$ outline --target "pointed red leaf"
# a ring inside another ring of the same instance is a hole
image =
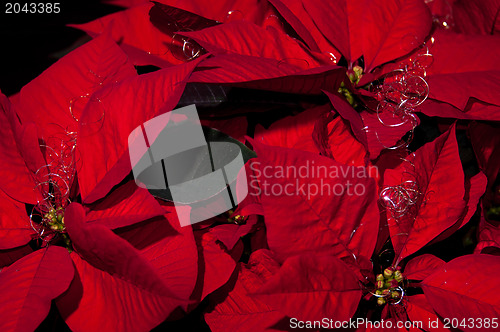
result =
[[[417,47],[420,46],[431,30],[432,22],[431,14],[423,1],[417,0],[378,0],[374,1],[368,0],[363,2],[363,6],[356,11],[361,11],[361,19],[362,29],[360,41],[351,39],[351,43],[361,42],[365,64],[365,71],[369,72],[374,68],[379,65],[395,59],[408,53]]]
[[[492,290],[491,285],[497,285],[500,281],[500,257],[491,255],[476,254],[463,256],[455,259],[446,264],[429,276],[422,282],[422,286],[424,293],[433,309],[442,317],[451,319],[456,318],[460,321],[464,318],[490,318],[499,317],[500,313],[500,297]],[[477,325],[464,328],[465,331],[477,331]]]
[[[390,125],[401,123],[403,122],[401,119],[389,112],[380,112],[378,116],[375,112],[363,111],[360,114],[364,124],[367,137],[369,151],[371,160],[376,159],[384,149],[390,148],[401,145],[400,141],[404,135],[414,128],[412,120],[409,120],[400,125],[391,128]]]
[[[484,213],[482,213],[478,229],[478,243],[475,249],[474,253],[481,253],[484,249],[489,247],[494,248],[500,248],[500,227],[487,221],[484,216]]]
[[[281,15],[302,39],[309,48],[313,51],[320,52],[319,44],[324,45],[323,49],[331,49],[333,52],[333,48],[317,28],[305,11],[300,0],[287,0],[283,1],[277,0],[269,0],[269,3],[271,3]],[[334,55],[336,62],[341,56],[336,51]]]
[[[243,225],[229,224],[224,224],[216,226],[210,229],[211,233],[215,235],[215,237],[225,245],[228,250],[232,250],[233,248],[240,239],[242,237],[248,234],[256,224],[258,219],[256,215],[252,215],[247,217],[247,219]],[[233,214],[237,215],[237,211]]]
[[[17,114],[13,113],[12,112],[10,120],[13,130],[18,150],[32,179],[33,186],[32,189],[35,194],[31,196],[35,199],[35,203],[43,198],[39,190],[35,190],[36,185],[39,184],[39,180],[36,180],[34,175],[36,174],[38,179],[43,179],[50,167],[42,167],[46,166],[47,162],[42,152],[39,139],[40,132],[37,126],[32,122],[22,124],[18,121]],[[28,195],[25,200],[32,199]]]
[[[97,331],[101,330],[130,332],[149,331],[165,320],[172,311],[180,304],[178,300],[174,300],[170,297],[162,296],[160,292],[153,292],[96,268],[83,259],[73,251],[71,255],[76,271],[75,279],[67,292],[57,299],[56,303],[59,311],[72,331]],[[138,270],[129,272],[140,273]]]
[[[307,252],[315,252],[328,251],[339,257],[370,257],[375,246],[379,215],[376,199],[376,186],[365,168],[344,165],[325,157],[303,151],[267,146],[254,141],[253,144],[258,156],[257,160],[256,174],[260,182],[260,197],[264,211],[269,247],[282,260],[290,256]],[[292,213],[290,206],[294,207]]]
[[[326,317],[334,317],[339,321],[349,320],[355,312],[361,298],[361,289],[356,276],[343,261],[333,256],[311,255],[295,256],[287,259],[278,272],[273,276],[256,292],[251,295],[290,317],[295,317],[301,320],[320,320]]]
[[[265,331],[273,331],[272,326],[285,316],[264,302],[263,302],[247,294],[254,292],[266,282],[272,275],[278,271],[279,266],[273,258],[271,252],[267,250],[258,250],[251,254],[248,265],[242,264],[237,276],[234,286],[229,284],[224,286],[211,297],[211,307],[203,316],[213,332],[236,331],[246,332]]]
[[[38,251],[22,258],[10,266],[3,269],[0,273],[0,303],[2,310],[0,317],[0,327],[2,331],[34,331],[49,312],[51,301],[65,291],[72,281],[74,274],[74,269],[66,248],[52,246]]]
[[[464,175],[458,151],[458,147],[455,135],[455,125],[449,130],[434,141],[425,145],[407,158],[407,162],[402,163],[399,167],[393,170],[389,169],[384,173],[384,185],[388,187],[396,187],[408,181],[411,185],[410,190],[417,190],[416,203],[405,212],[403,216],[393,216],[388,208],[387,213],[392,242],[397,254],[396,262],[410,255],[418,250],[449,227],[453,225],[463,216],[466,205],[464,199],[465,192],[464,183]]]
[[[34,232],[30,224],[30,220],[26,211],[25,204],[17,201],[8,196],[0,189],[0,250],[9,249],[27,244],[31,240],[31,236]]]
[[[428,99],[422,104],[416,110],[432,117],[450,118],[454,119],[477,120],[500,121],[500,112],[498,112],[498,106],[475,101],[472,98],[464,110],[462,110],[447,103],[438,101],[433,99]]]
[[[263,27],[268,26],[283,29],[282,24],[279,19],[276,11],[270,3],[266,1],[252,0],[228,0],[220,1],[215,5],[209,2],[193,0],[159,0],[161,3],[188,11],[215,21],[227,23],[241,20],[253,23]]]
[[[290,148],[317,153],[319,152],[313,140],[312,136],[315,124],[320,117],[329,111],[329,106],[325,105],[312,108],[293,116],[289,116],[281,119],[272,124],[267,130],[257,124],[254,137],[254,139],[267,145]]]
[[[483,103],[498,107],[491,110],[494,112],[500,112],[500,102],[498,99],[498,90],[500,90],[500,84],[498,79],[500,71],[475,71],[475,72],[448,74],[438,74],[429,76],[427,82],[429,85],[429,97],[439,101],[448,103],[464,111],[471,107],[470,103]],[[486,113],[483,118],[488,119],[489,113]]]
[[[178,59],[169,51],[173,41],[172,36],[163,33],[150,22],[149,12],[154,4],[150,2],[146,2],[137,6],[102,17],[88,23],[69,25],[72,27],[82,30],[93,37],[109,33],[111,37],[123,50],[131,59],[134,65],[153,65],[165,68],[175,64],[183,63],[184,59]]]
[[[161,296],[172,296],[173,294],[169,287],[163,283],[157,272],[151,264],[141,256],[139,252],[128,242],[118,236],[108,228],[98,223],[85,223],[85,215],[84,208],[77,203],[72,203],[65,209],[65,223],[68,234],[77,253],[84,259],[95,267],[107,273],[123,280],[135,286],[150,292],[154,292]]]
[[[282,61],[275,59],[250,56],[235,54],[221,54],[204,61],[200,66],[200,70],[193,73],[190,82],[213,83],[239,83],[235,86],[273,91],[302,94],[320,94],[322,90],[329,90],[336,91],[342,81],[345,77],[345,69],[333,65],[329,66],[325,66],[303,70],[295,65],[297,61],[293,59]]]
[[[360,3],[344,0],[333,2],[321,2],[310,0],[303,0],[303,5],[309,16],[314,22],[317,27],[328,41],[334,45],[346,59],[350,63],[354,62],[362,55],[362,51],[359,38],[360,28],[361,28],[359,20],[360,17],[359,8]]]
[[[165,210],[160,205],[146,189],[140,188],[136,185],[134,181],[129,182],[117,188],[108,195],[104,200],[85,206],[86,212],[86,221],[100,223],[112,229],[126,226],[165,214]]]
[[[408,279],[417,280],[422,280],[433,273],[437,269],[446,264],[446,262],[437,257],[430,254],[426,254],[415,257],[406,264],[404,271],[404,277]]]
[[[228,253],[224,251],[220,244],[216,242],[217,238],[211,232],[197,231],[195,234],[195,238],[198,248],[198,268],[199,274],[196,287],[193,293],[192,299],[199,301],[203,300],[208,295],[223,285],[228,281],[236,266],[235,262]]]
[[[0,250],[0,268],[10,265],[25,256],[33,252],[33,249],[27,243],[27,245],[5,250]]]
[[[177,218],[174,213],[168,213],[164,217],[158,218],[126,228],[118,230],[118,235],[126,240],[131,244],[139,251],[142,258],[150,262],[154,268],[158,271],[159,276],[178,298],[184,299],[188,300],[193,291],[197,279],[198,269],[198,254],[196,245],[191,227],[181,227]]]
[[[136,75],[136,71],[125,55],[115,43],[108,37],[102,36],[78,48],[61,59],[24,87],[20,93],[19,102],[15,106],[22,123],[34,121],[40,131],[38,135],[46,140],[66,131],[71,132],[76,130],[78,124],[76,120],[80,118],[84,107],[89,101],[96,101],[89,96],[100,87]]]
[[[213,54],[228,53],[233,53],[250,56],[275,59],[287,63],[293,60],[293,65],[303,70],[317,67],[321,65],[316,59],[295,40],[273,28],[264,29],[254,24],[243,21],[239,21],[216,26],[199,31],[187,32],[182,32],[182,35],[190,37],[203,47],[204,49]]]
[[[465,210],[461,218],[451,227],[435,238],[432,242],[433,243],[443,240],[450,236],[469,222],[475,213],[478,207],[479,202],[481,198],[484,194],[487,186],[487,178],[481,171],[470,179],[467,179],[465,184],[466,192],[464,198],[466,202]]]
[[[34,190],[34,182],[18,149],[16,138],[9,120],[14,116],[10,103],[6,96],[0,93],[0,140],[2,143],[0,146],[0,158],[3,162],[5,166],[0,168],[0,189],[16,200],[32,204],[36,203],[36,198]]]
[[[199,60],[195,60],[186,64],[173,67],[129,79],[112,86],[105,87],[94,94],[92,98],[98,102],[89,103],[85,109],[80,122],[78,142],[78,148],[81,158],[81,166],[78,170],[78,178],[81,193],[84,203],[91,203],[103,197],[131,171],[130,158],[128,154],[128,136],[136,127],[156,116],[173,109],[181,96],[185,83],[186,78],[197,64]]]
[[[500,10],[500,0],[465,1],[454,1],[452,5],[453,7],[453,21],[454,25],[453,27],[455,31],[466,34],[474,34],[493,35],[500,32],[500,25],[498,21],[498,17]]]
[[[433,331],[449,331],[449,329],[444,327],[443,323],[427,300],[424,294],[419,294],[417,295],[409,296],[406,305],[406,312],[409,319],[417,324],[421,324],[425,331],[426,330],[430,329]]]
[[[333,107],[339,114],[342,118],[349,122],[352,131],[358,141],[368,148],[367,132],[364,129],[363,119],[359,113],[343,98],[336,94],[331,93],[327,91],[323,91],[329,99]]]
[[[430,50],[434,60],[428,71],[428,74],[453,74],[478,71],[486,71],[498,69],[498,63],[500,63],[500,36],[493,35],[464,35],[438,29],[433,35],[434,42]]]
[[[130,243],[112,232],[109,228],[96,223],[88,224],[84,222],[84,208],[74,202],[65,209],[65,223],[75,251],[71,255],[78,273],[68,292],[56,302],[59,310],[72,330],[94,331],[100,329],[127,331],[147,331],[162,322],[177,307],[186,307],[193,282],[193,271],[192,242],[190,251],[189,246],[181,257],[178,252],[172,251],[172,246],[166,242],[156,245],[157,238],[152,238],[152,232],[156,236],[176,233],[171,228],[167,228],[168,222],[163,219],[164,225],[151,223],[143,226],[149,238],[136,239],[135,245],[141,249],[137,249]],[[188,260],[181,265],[174,267],[182,270],[171,273],[169,267],[182,257]],[[179,271],[189,273],[187,279],[180,280]],[[175,241],[172,245],[176,246],[180,243]]]
[[[309,15],[323,35],[335,46],[351,64],[364,54],[365,71],[369,72],[378,66],[407,54],[421,44],[430,31],[432,21],[430,13],[426,5],[421,1],[416,0],[408,1],[397,0],[385,1],[339,1],[334,4],[327,2],[312,1],[303,1],[304,7]]]
[[[347,123],[341,116],[336,116],[328,125],[328,144],[333,158],[339,162],[347,165],[364,166],[366,158],[367,152],[363,144],[356,140]],[[371,176],[375,174],[370,174]]]
[[[384,149],[400,145],[399,140],[409,131],[413,129],[412,121],[403,122],[401,119],[388,112],[381,112],[377,115],[376,113],[370,111],[364,110],[360,112],[356,111],[344,98],[330,92],[322,91],[328,96],[333,107],[340,115],[344,119],[350,123],[351,130],[357,139],[369,152],[369,156],[371,160],[376,159]],[[394,124],[402,124],[394,127],[389,126]]]

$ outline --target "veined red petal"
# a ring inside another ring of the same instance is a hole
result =
[[[273,28],[264,29],[254,24],[242,21],[238,21],[212,27],[197,31],[189,32],[183,32],[182,35],[190,37],[203,47],[204,49],[213,54],[236,53],[236,54],[274,59],[288,63],[292,62],[294,66],[304,70],[317,67],[321,65],[314,57],[295,40],[283,33]]]
[[[317,153],[319,152],[313,140],[313,133],[315,124],[320,117],[329,111],[329,106],[325,105],[312,108],[302,112],[297,115],[285,117],[275,122],[268,129],[264,129],[261,125],[257,125],[254,137],[258,142],[261,142],[267,145],[290,148]]]
[[[33,122],[38,126],[40,137],[47,141],[51,138],[57,137],[66,132],[75,132],[78,126],[77,120],[81,117],[82,111],[87,103],[97,101],[90,97],[93,92],[105,85],[114,83],[128,77],[137,75],[134,68],[120,48],[107,36],[102,36],[78,48],[61,59],[28,84],[21,90],[18,103],[14,105],[22,123]]]
[[[110,189],[122,181],[131,170],[130,159],[128,152],[128,136],[136,127],[156,116],[172,110],[177,103],[182,93],[187,78],[201,59],[181,65],[161,70],[125,80],[115,85],[105,87],[91,96],[96,102],[88,103],[81,118],[78,136],[78,151],[81,158],[81,166],[78,170],[78,179],[81,193],[84,203],[92,203],[106,195]]]
[[[8,196],[0,189],[0,250],[14,248],[26,244],[31,240],[31,236],[34,232],[30,225],[30,221],[26,211],[25,204],[17,201]]]
[[[11,107],[10,102],[7,97],[0,93],[0,140],[2,143],[0,146],[0,157],[3,161],[4,165],[0,170],[0,189],[16,200],[32,204],[36,203],[36,195],[34,189],[35,184],[23,158],[19,150],[16,140],[16,136],[13,130],[11,122],[15,116]]]
[[[442,321],[429,303],[426,297],[422,294],[417,294],[419,295],[408,296],[406,304],[406,312],[409,319],[417,324],[421,324],[424,329],[432,329],[432,331],[449,331],[449,329],[444,327],[443,321]]]
[[[500,298],[492,291],[491,286],[500,283],[500,257],[491,255],[477,254],[463,256],[455,259],[446,264],[422,281],[422,286],[424,293],[433,309],[442,317],[451,319],[456,318],[460,321],[464,318],[488,318],[499,317],[500,313]],[[467,331],[477,331],[477,326],[460,327]]]
[[[186,297],[180,298],[167,282],[168,278],[161,274],[160,270],[166,267],[171,260],[163,259],[153,263],[154,260],[161,257],[157,247],[144,248],[144,253],[135,248],[132,244],[115,234],[108,228],[99,224],[89,224],[84,222],[85,215],[83,207],[74,202],[65,209],[65,223],[75,251],[70,255],[78,272],[68,292],[57,301],[58,309],[72,330],[91,331],[102,328],[109,330],[132,331],[147,331],[166,319],[177,307],[186,307],[188,302]],[[94,312],[89,317],[89,311]]]
[[[458,151],[458,146],[455,135],[455,125],[434,141],[425,145],[411,155],[395,170],[387,169],[384,175],[384,186],[399,188],[402,184],[404,190],[409,190],[415,202],[411,205],[407,205],[407,211],[400,216],[393,215],[389,207],[387,211],[391,240],[397,254],[396,261],[410,255],[420,249],[431,240],[453,225],[463,216],[466,205],[464,198],[465,193],[464,182],[464,175]],[[402,202],[406,204],[410,202]]]
[[[285,314],[289,317],[295,317],[301,320],[319,320],[331,316],[340,321],[349,320],[355,312],[362,294],[360,285],[356,276],[343,261],[333,256],[308,254],[296,256],[287,259],[278,272],[267,281],[264,285],[251,295],[257,299],[268,304],[273,308]]]
[[[297,66],[297,60],[292,59],[286,60],[282,60],[235,54],[220,54],[214,57],[209,58],[200,64],[199,70],[194,72],[190,79],[190,82],[212,83],[233,83],[234,86],[257,89],[281,92],[301,94],[321,94],[321,90],[327,90],[336,91],[345,77],[345,69],[334,65],[324,66],[303,70]],[[299,59],[298,64],[302,63]]]
[[[105,197],[105,199],[89,205],[85,205],[86,213],[86,221],[91,223],[95,222],[106,226],[112,229],[123,227],[165,214],[165,211],[150,193],[146,189],[140,188],[136,185],[134,181],[129,182],[117,188]]]
[[[352,259],[359,256],[370,257],[375,247],[379,216],[375,181],[368,176],[368,171],[363,167],[348,166],[318,155],[298,150],[267,146],[254,140],[253,144],[258,156],[256,162],[260,163],[256,177],[260,182],[260,196],[266,224],[269,248],[276,252],[278,259],[283,260],[287,257],[308,252],[328,252],[340,258]],[[355,186],[358,190],[356,195],[352,190]],[[293,211],[290,210],[290,205],[294,207]]]
[[[249,295],[260,287],[274,274],[278,271],[279,265],[274,259],[272,253],[268,250],[260,250],[253,252],[250,258],[248,264],[241,264],[238,268],[238,275],[234,282],[234,285],[230,284],[225,285],[210,297],[210,301],[211,305],[204,317],[213,332],[224,332],[230,330],[236,330],[244,332],[265,331],[275,331],[274,327],[276,323],[285,317],[282,313],[274,309],[269,305]]]
[[[430,254],[425,254],[416,257],[409,261],[406,265],[404,269],[404,277],[408,279],[417,280],[422,280],[433,273],[436,270],[443,266],[446,262],[435,256]]]
[[[37,251],[22,258],[10,266],[3,269],[0,273],[0,303],[3,308],[0,315],[0,328],[4,331],[34,331],[49,312],[51,301],[63,293],[68,287],[73,279],[74,269],[66,248],[52,246]]]

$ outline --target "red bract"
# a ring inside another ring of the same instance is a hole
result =
[[[0,272],[0,291],[3,310],[0,316],[0,325],[3,331],[33,331],[41,322],[49,312],[51,301],[66,291],[73,278],[74,270],[71,260],[66,249],[59,247],[50,247],[35,252],[22,258]]]
[[[422,283],[423,290],[431,305],[440,316],[451,319],[456,318],[461,323],[464,318],[467,323],[459,326],[460,329],[467,331],[476,331],[479,326],[474,324],[469,324],[468,318],[472,318],[475,320],[479,318],[492,318],[499,317],[500,311],[500,298],[491,292],[491,286],[490,282],[498,283],[500,268],[498,256],[486,255],[468,255],[457,258],[439,268],[432,274],[424,279]],[[449,306],[450,302],[455,305]],[[487,328],[483,326],[480,328]]]
[[[433,142],[426,145],[411,155],[396,170],[387,170],[384,175],[385,194],[383,198],[387,211],[391,239],[397,255],[396,263],[415,252],[431,240],[459,221],[463,216],[466,210],[466,200],[470,200],[472,204],[471,208],[474,212],[480,196],[484,193],[485,185],[484,180],[478,190],[474,190],[473,194],[467,198],[464,186],[464,177],[458,152],[458,147],[455,136],[455,126]],[[469,221],[467,219],[462,221],[460,225]],[[470,218],[473,213],[466,216]]]
[[[32,230],[29,224],[29,219],[26,213],[24,204],[12,199],[2,191],[0,191],[0,225],[1,229],[0,238],[0,249],[8,249],[27,244],[31,239]]]
[[[378,228],[378,211],[376,203],[375,183],[367,174],[367,169],[344,165],[327,158],[296,150],[266,146],[255,141],[254,146],[258,155],[256,170],[260,183],[260,198],[264,211],[269,248],[275,252],[278,258],[282,261],[291,256],[303,253],[316,251],[329,253],[338,257],[356,261],[358,257],[370,257],[376,241],[375,235]],[[290,214],[289,205],[294,205],[294,212]],[[359,178],[357,172],[361,172],[366,176]],[[359,190],[359,195],[354,194],[354,189]],[[327,171],[326,176],[317,173]],[[282,190],[278,194],[274,190]],[[286,200],[281,199],[286,194]],[[348,194],[349,188],[353,191]]]
[[[452,118],[476,120],[491,120],[498,121],[498,101],[496,97],[498,69],[499,53],[497,49],[499,44],[499,36],[474,36],[462,35],[439,30],[433,35],[434,43],[430,50],[433,55],[434,62],[430,68],[428,81],[430,89],[429,100],[420,106],[419,110],[427,115]],[[492,53],[479,51],[489,49]]]
[[[136,76],[136,71],[125,55],[115,43],[108,37],[103,35],[77,49],[61,59],[28,84],[21,90],[20,95],[14,106],[22,124],[32,122],[37,124],[39,137],[46,141],[63,131],[73,132],[77,130],[78,124],[77,120],[81,117],[84,107],[89,103],[95,103],[97,99],[90,97],[95,91],[108,84],[113,84],[126,78]]]
[[[337,90],[345,75],[345,71],[343,68],[333,65],[302,70],[299,66],[303,66],[304,62],[299,59],[282,59],[264,58],[235,54],[222,54],[212,58],[209,58],[201,63],[199,67],[199,71],[194,72],[189,82],[215,83],[231,83],[239,87],[243,87],[250,88],[281,92],[301,94],[320,94],[322,90]]]
[[[76,252],[71,254],[76,269],[77,275],[68,291],[56,301],[59,309],[70,328],[91,331],[103,327],[127,331],[147,330],[159,324],[178,306],[186,308],[196,280],[196,256],[194,240],[189,241],[189,234],[183,235],[179,234],[170,226],[167,220],[157,221],[164,223],[160,233],[156,236],[163,241],[163,247],[151,242],[151,237],[144,242],[142,248],[134,248],[133,243],[138,239],[132,239],[132,243],[121,238],[104,225],[85,222],[84,208],[74,203],[66,209],[65,217],[68,232]],[[137,316],[126,316],[126,320],[120,319],[124,312],[136,311]],[[88,319],[89,306],[96,312],[92,319]],[[180,239],[186,244],[180,249],[172,243],[178,243]],[[151,223],[144,226],[146,234],[152,234],[147,230],[155,224]],[[175,285],[175,290],[170,289]],[[175,265],[175,269],[169,268]],[[183,256],[179,257],[180,252]]]
[[[499,152],[500,136],[498,133],[498,129],[492,126],[480,123],[471,123],[469,127],[469,131],[473,148],[480,168],[488,178],[488,184],[484,201],[486,209],[490,208],[492,203],[499,204],[496,191],[496,183],[500,168],[500,156]]]
[[[382,113],[378,114],[367,111],[358,112],[345,100],[342,97],[326,92],[334,109],[340,114],[343,119],[349,121],[352,130],[356,137],[365,147],[369,152],[370,159],[376,159],[384,149],[394,147],[407,132],[413,129],[413,124],[409,121],[401,124],[401,120],[389,113]],[[390,126],[394,124],[394,128]],[[400,143],[398,146],[401,147]]]
[[[382,328],[357,324],[355,331],[420,331],[447,330],[446,325],[466,331],[495,326],[500,304],[493,287],[500,279],[500,201],[498,137],[499,104],[499,76],[498,1],[346,0],[323,2],[309,0],[145,1],[109,0],[128,9],[76,26],[95,38],[57,62],[10,99],[0,94],[0,157],[5,163],[0,172],[0,291],[5,310],[0,315],[2,330],[35,330],[49,312],[59,314],[73,331],[147,331],[157,327],[170,330],[172,320],[197,321],[192,331],[208,327],[213,331],[278,331],[293,329],[292,322],[341,322],[365,319],[393,324]],[[193,226],[180,227],[179,216],[189,217],[190,207],[159,200],[132,181],[128,136],[136,127],[181,105],[202,100],[197,110],[204,126],[214,127],[247,145],[241,146],[246,166],[231,188],[242,203],[226,212]],[[397,324],[414,322],[424,324],[405,329]]]
[[[425,295],[422,294],[413,296],[408,300],[407,305],[406,312],[410,321],[415,322],[423,322],[422,326],[426,326],[424,324],[430,325],[429,322],[437,323],[431,327],[431,331],[449,331],[449,329],[444,327],[443,322],[439,318],[439,317],[430,305]],[[427,327],[428,331],[430,329]]]
[[[130,159],[128,151],[128,136],[133,129],[155,116],[174,108],[181,95],[188,76],[198,61],[194,61],[186,64],[143,75],[112,85],[103,88],[93,95],[95,101],[87,106],[82,115],[79,130],[79,141],[78,150],[82,159],[81,167],[78,171],[80,191],[84,202],[91,203],[103,197],[114,186],[121,182],[126,175],[131,171]]]
[[[318,119],[330,111],[328,106],[322,106],[307,110],[295,116],[290,116],[273,123],[267,130],[258,124],[254,136],[257,141],[269,145],[289,148],[316,153],[319,153],[318,148],[313,139],[313,133],[317,119]]]
[[[0,140],[5,143],[0,146],[0,154],[8,167],[1,167],[0,186],[3,191],[16,200],[20,201],[23,200],[34,204],[39,197],[33,189],[34,184],[23,158],[18,148],[11,148],[17,146],[17,142],[18,138],[12,128],[12,124],[18,124],[11,109],[11,105],[9,101],[4,95],[0,93],[0,121],[1,125],[0,134]]]
[[[451,23],[453,29],[458,32],[466,34],[497,34],[500,30],[500,24],[498,19],[498,15],[500,8],[500,2],[497,0],[483,0],[472,2],[460,0],[462,1],[454,1],[452,5],[452,13],[453,19]]]
[[[334,4],[326,2],[302,1],[304,8],[319,29],[324,35],[350,63],[354,63],[360,56],[364,55],[365,71],[369,72],[377,66],[405,55],[422,43],[430,30],[431,18],[427,8],[423,2],[417,0],[413,1],[395,1],[342,1]],[[325,48],[324,52],[332,51]]]
[[[422,280],[433,273],[437,269],[444,265],[446,263],[435,256],[428,254],[424,254],[413,259],[408,262],[405,267],[404,274],[405,272],[405,277],[411,280]]]
[[[500,247],[500,229],[498,226],[497,222],[493,222],[493,224],[486,220],[482,214],[480,222],[478,229],[478,243],[475,249],[475,253],[489,253],[498,255],[498,251]]]
[[[168,67],[174,64],[178,64],[183,62],[182,60],[175,58],[169,50],[169,45],[171,45],[172,38],[164,34],[153,25],[149,19],[149,12],[154,4],[146,2],[132,8],[112,14],[88,23],[71,26],[84,31],[93,37],[98,36],[103,33],[107,33],[112,37],[114,41],[118,42],[131,59],[135,65],[153,65],[161,67]]]
[[[268,279],[266,283],[254,293],[250,295],[275,308],[289,317],[295,317],[302,320],[320,320],[324,317],[333,316],[340,321],[348,320],[355,312],[362,294],[357,276],[350,270],[349,266],[335,256],[323,255],[306,254],[288,258],[275,275]]]
[[[205,318],[213,332],[232,330],[253,331],[272,331],[274,326],[282,319],[285,318],[284,314],[274,309],[269,305],[261,301],[250,295],[268,280],[279,269],[279,265],[275,261],[272,254],[267,250],[258,250],[253,253],[249,260],[248,264],[240,264],[238,271],[238,275],[234,285],[229,284],[223,287],[211,297],[212,301],[209,311],[205,314]]]

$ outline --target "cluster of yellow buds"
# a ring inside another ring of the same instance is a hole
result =
[[[395,269],[391,267],[389,267],[384,270],[382,274],[378,274],[376,277],[376,281],[375,288],[376,286],[375,296],[377,296],[377,305],[383,305],[389,302],[400,302],[402,295],[401,291],[402,289],[401,285],[402,285],[404,279],[399,267]]]
[[[358,84],[362,76],[363,72],[363,68],[359,66],[354,66],[352,69],[352,71],[349,71],[348,76],[350,80],[353,84]]]
[[[352,70],[349,70],[348,74],[347,75],[352,84],[354,85],[358,84],[362,76],[363,70],[360,66],[354,66]],[[355,107],[358,105],[357,104],[354,97],[352,93],[346,86],[342,81],[341,84],[338,90],[338,92],[344,96],[351,106]]]
[[[50,229],[54,231],[61,232],[65,230],[64,219],[64,209],[61,207],[56,208],[58,209],[52,208],[43,216],[43,218],[45,222],[50,228]]]
[[[248,218],[247,216],[239,215],[234,215],[234,211],[233,210],[229,210],[228,212],[230,216],[227,218],[228,222],[233,223],[239,225],[241,225],[245,224]]]

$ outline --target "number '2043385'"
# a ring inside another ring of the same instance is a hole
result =
[[[36,3],[34,2],[30,3],[5,3],[5,14],[18,14],[22,13],[29,14],[55,14],[60,13],[61,9],[60,7],[60,3]]]
[[[461,319],[453,318],[452,319],[448,318],[443,318],[443,324],[445,328],[462,329],[462,328],[477,329],[494,329],[496,330],[499,326],[498,318],[465,318]]]

